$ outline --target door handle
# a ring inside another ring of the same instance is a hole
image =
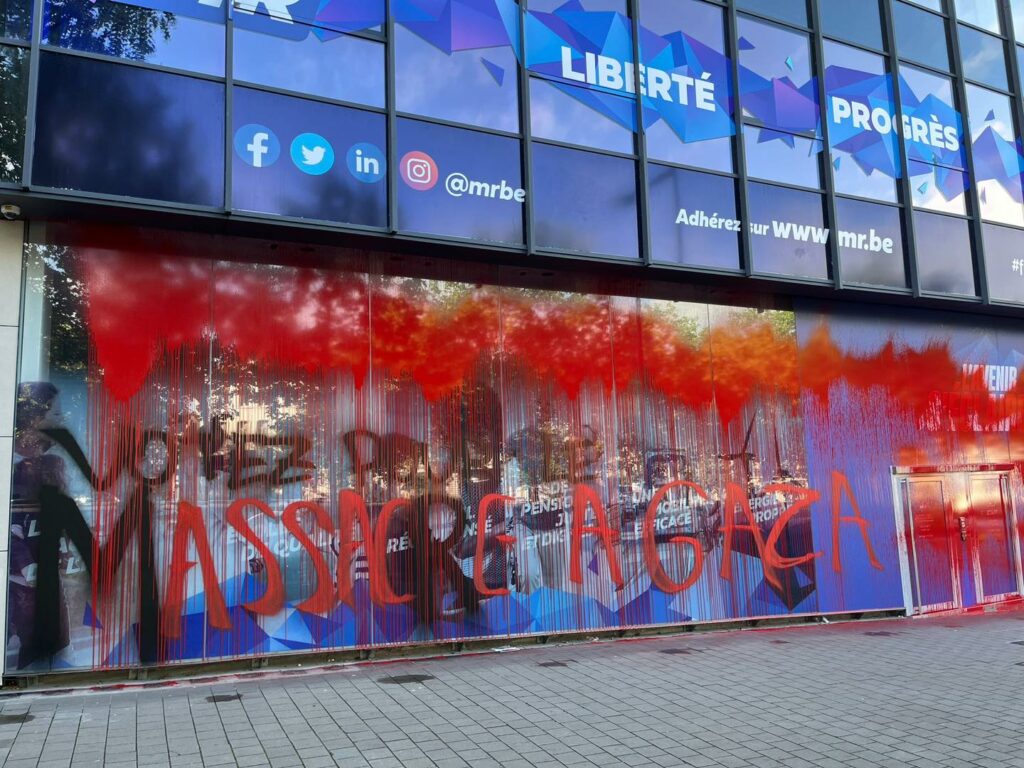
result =
[[[966,516],[960,516],[958,519],[960,532],[960,536],[962,541],[966,542],[968,537],[967,525]]]

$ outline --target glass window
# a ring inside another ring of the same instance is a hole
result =
[[[344,101],[380,107],[384,107],[385,77],[385,57],[383,44],[343,34],[322,35],[323,30],[307,28],[307,35],[300,37],[284,37],[235,27],[233,44],[234,76],[237,80]]]
[[[907,283],[904,253],[904,239],[899,208],[879,205],[841,198],[836,198],[837,227],[837,242],[844,283],[886,287],[905,288]]]
[[[0,181],[16,183],[21,181],[22,173],[27,102],[29,53],[27,49],[4,46],[0,46]]]
[[[426,16],[419,6],[399,3],[395,8],[396,101],[399,111],[513,132],[519,131],[517,64],[519,29],[519,14],[515,0],[495,0],[478,6],[479,10],[473,13],[457,14],[440,12]]]
[[[944,10],[943,5],[943,0],[908,0],[917,5],[937,11],[941,12]]]
[[[901,67],[902,132],[907,152],[915,206],[958,214],[966,211],[965,193],[968,181],[965,174],[966,160],[963,145],[963,125],[960,113],[956,110],[951,79],[905,65]]]
[[[537,247],[600,254],[633,259],[638,258],[638,219],[636,201],[636,169],[633,161],[536,143],[533,147],[534,224]]]
[[[846,0],[819,0],[819,19],[823,34],[855,42],[870,47],[880,49],[884,47],[882,34],[878,0],[863,0],[854,4]]]
[[[976,295],[969,222],[964,219],[915,211],[914,216],[917,265],[921,291],[972,296]]]
[[[739,230],[741,225],[737,217],[736,186],[734,179],[651,164],[648,169],[648,200],[650,208],[650,230],[652,257],[655,261],[682,265],[735,270],[739,268]]]
[[[1001,33],[1001,28],[997,0],[955,0],[955,8],[957,19],[997,34]]]
[[[232,204],[234,208],[294,217],[382,227],[386,225],[386,136],[385,117],[379,114],[243,88],[235,88],[233,106]]]
[[[884,57],[830,41],[824,41],[826,99],[832,172],[835,190],[840,193],[894,202],[897,194],[896,181],[901,175],[892,84]]]
[[[729,172],[733,170],[732,139],[735,132],[732,115],[731,63],[726,53],[723,9],[695,0],[675,0],[670,3],[645,3],[640,5],[641,41],[641,59],[647,68],[646,83],[656,79],[664,85],[654,96],[650,92],[643,100],[648,116],[645,131],[648,157],[665,161]],[[665,80],[673,75],[690,79],[693,85],[684,102]],[[696,87],[701,87],[699,99]]]
[[[1008,89],[1007,69],[1003,40],[967,27],[958,26],[962,72],[965,78],[1003,89]]]
[[[820,187],[819,155],[822,149],[822,141],[770,129],[744,125],[743,132],[747,170],[750,177],[814,188]]]
[[[575,144],[624,153],[634,152],[635,102],[630,99],[603,93],[595,94],[589,90],[539,78],[530,78],[530,102],[531,132],[534,137]]]
[[[519,140],[405,119],[398,122],[398,150],[400,183],[397,187],[399,229],[403,230],[508,243],[523,243],[523,205],[527,192],[522,188],[520,145]]]
[[[752,11],[798,25],[807,26],[808,22],[806,0],[736,0],[737,8]]]
[[[1024,303],[1024,231],[986,224],[983,228],[986,273],[990,297],[995,300]]]
[[[0,36],[20,40],[29,40],[31,36],[31,27],[33,4],[32,0],[0,0]]]
[[[750,220],[752,263],[754,272],[823,280],[828,279],[828,259],[827,244],[830,231],[825,227],[822,195],[761,184],[748,184],[748,199]]]
[[[941,17],[899,1],[893,3],[893,13],[897,51],[900,57],[916,61],[943,70],[949,70],[949,56],[945,20]]]
[[[810,44],[807,36],[766,23],[746,18],[739,18],[740,75],[740,95],[744,118],[751,126],[743,130],[749,174],[764,178],[815,187],[819,186],[820,118],[816,81],[811,70]]]
[[[40,58],[39,89],[32,184],[41,186],[178,202],[222,208],[224,192],[224,86],[204,80],[54,53],[43,53]]]
[[[975,178],[978,189],[982,219],[1024,227],[1024,188],[1022,184],[1022,153],[1010,98],[973,85],[967,85],[968,115],[972,144]]]
[[[44,6],[43,42],[50,45],[213,75],[224,75],[225,25],[221,22],[198,19],[185,15],[131,5],[113,0],[47,0]]]

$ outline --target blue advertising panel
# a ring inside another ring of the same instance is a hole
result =
[[[892,83],[883,57],[827,40],[824,45],[826,102],[833,181],[836,192],[892,202],[896,202],[896,180],[902,176],[895,128],[898,124],[892,90]]]
[[[977,185],[981,217],[985,220],[1024,227],[1024,183],[1022,177],[1024,166],[1021,143],[1018,137],[1010,97],[968,84],[966,88],[974,165],[975,184]]]
[[[630,160],[600,155],[535,143],[533,150],[534,222],[537,247],[580,252],[586,252],[631,259],[639,258],[635,163]]]
[[[235,28],[254,30],[300,40],[312,32],[322,39],[328,39],[338,33],[377,29],[384,23],[386,0],[234,0],[232,6]],[[168,12],[181,16],[223,22],[226,17],[226,3],[233,0],[115,0],[126,4]]]
[[[739,234],[742,227],[737,215],[736,182],[730,178],[652,164],[648,168],[651,252],[654,261],[673,264],[735,270],[739,268]]]
[[[808,36],[763,22],[741,17],[739,21],[740,97],[747,126],[743,131],[749,173],[761,178],[812,187],[820,186],[819,156],[821,149],[821,127],[816,80],[811,67],[810,46]]]
[[[203,206],[222,206],[224,193],[224,86],[198,79],[58,54],[44,53],[40,57],[39,88],[32,183],[39,186],[127,196]]]
[[[835,202],[837,219],[839,257],[842,267],[843,282],[847,284],[858,284],[882,287],[905,288],[907,284],[904,250],[904,241],[899,208],[837,197]]]
[[[387,224],[386,159],[386,129],[384,115],[236,87],[233,106],[232,206],[237,209],[295,217],[383,228]]]
[[[400,180],[397,184],[398,224],[402,230],[496,242],[523,243],[523,207],[527,192],[522,188],[520,147],[518,140],[401,118],[398,125],[397,136]]]
[[[519,129],[518,104],[519,7],[514,0],[394,0],[392,6],[395,23],[396,106],[399,111],[513,132]]]
[[[350,35],[334,35],[322,39],[314,33],[298,39],[236,27],[233,36],[233,75],[235,82],[243,81],[348,102],[383,108],[385,101],[385,43]]]
[[[754,272],[822,280],[828,279],[828,261],[827,244],[832,233],[825,227],[822,195],[761,184],[752,183],[747,190],[750,216],[751,252]]]

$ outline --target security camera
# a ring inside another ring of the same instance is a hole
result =
[[[13,204],[4,204],[0,206],[0,213],[6,220],[11,221],[18,219],[21,215],[21,210],[20,206]]]

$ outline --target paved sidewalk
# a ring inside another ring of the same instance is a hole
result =
[[[0,755],[6,766],[111,765],[174,766],[434,766],[764,766],[807,767],[940,766],[1024,767],[1024,612],[988,616],[898,620],[764,631],[689,634],[651,639],[532,648],[494,654],[347,667],[343,670],[275,674],[249,680],[183,685],[162,689],[67,695],[25,695],[0,699]]]

